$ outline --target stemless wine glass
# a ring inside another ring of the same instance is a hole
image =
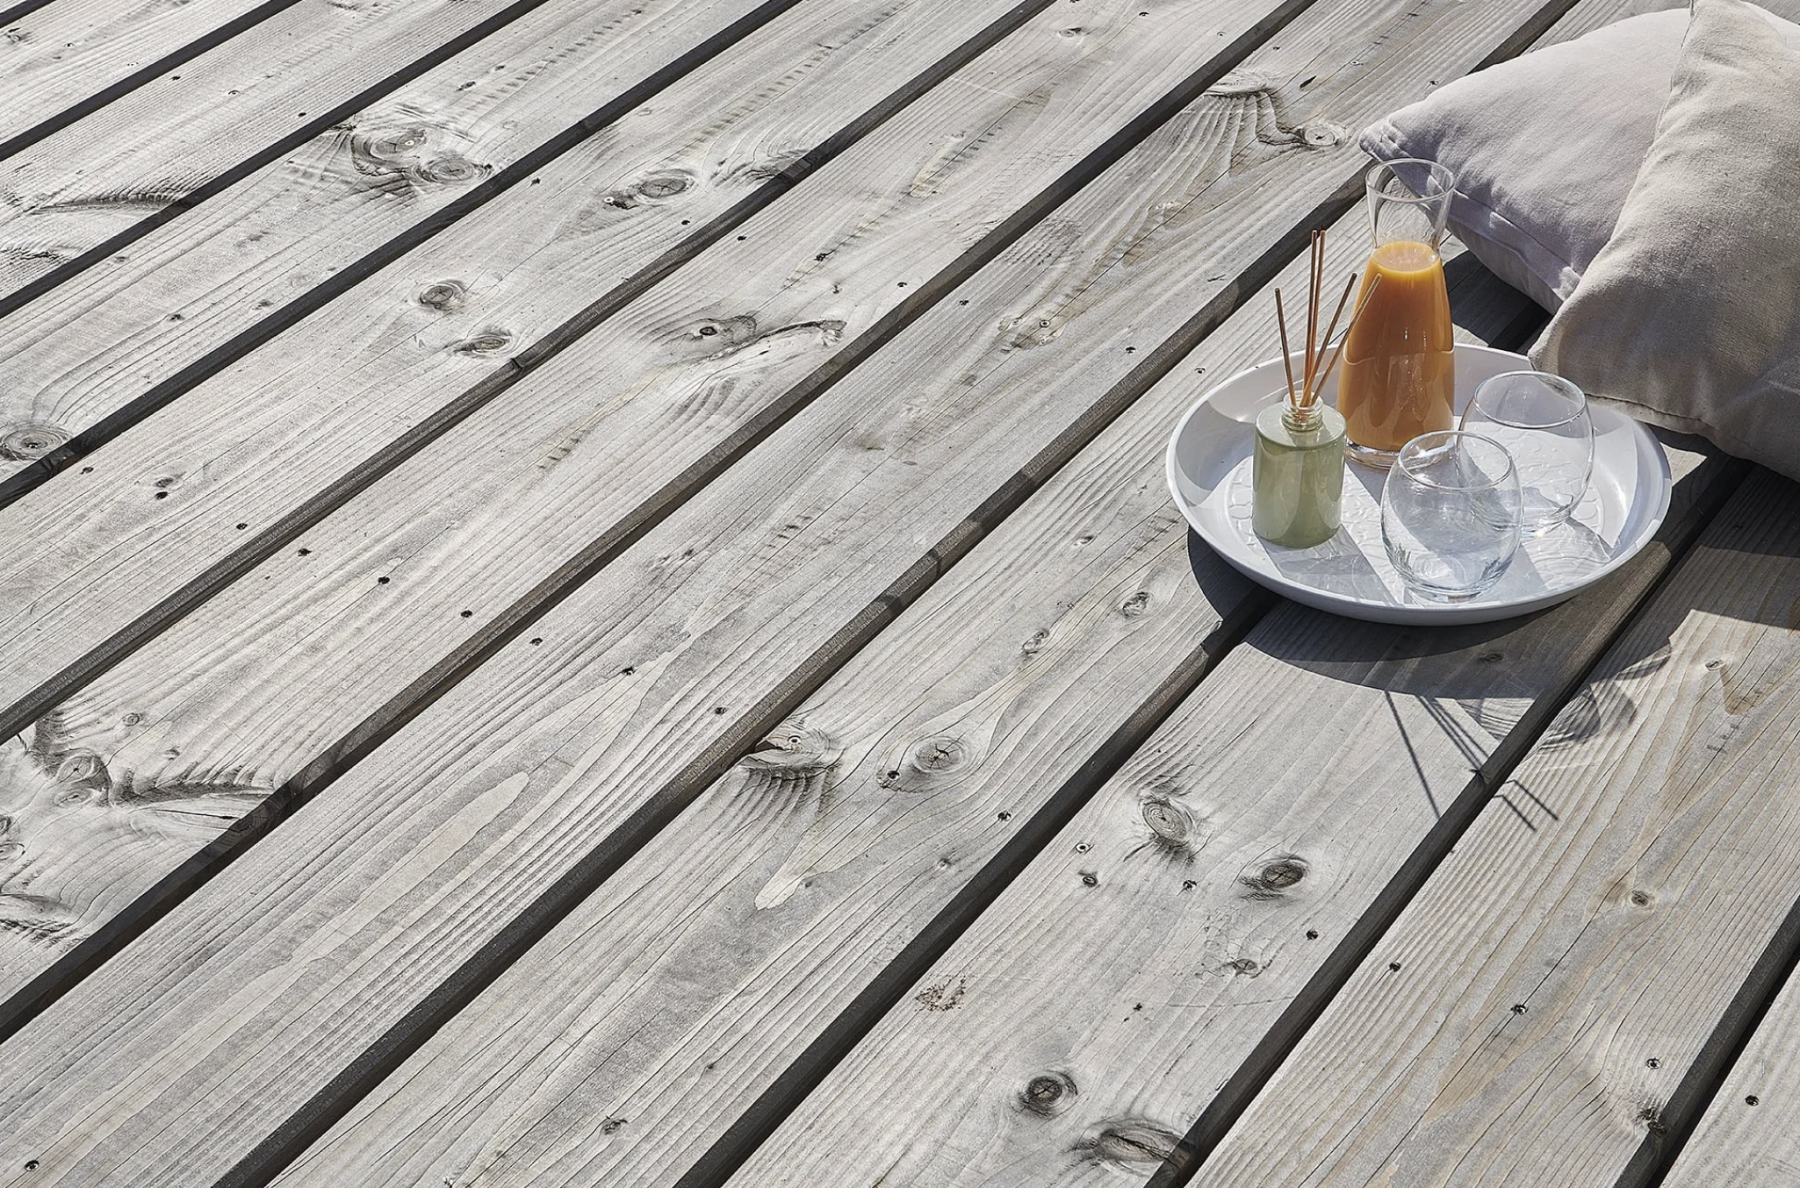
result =
[[[1496,375],[1481,384],[1463,414],[1458,428],[1499,441],[1512,455],[1519,474],[1523,500],[1522,531],[1527,536],[1540,537],[1568,521],[1587,489],[1594,459],[1593,431],[1585,396],[1579,387],[1564,378],[1544,372],[1520,371]]]
[[[1520,540],[1521,494],[1516,467],[1504,446],[1484,436],[1457,431],[1440,431],[1415,437],[1400,450],[1386,480],[1381,501],[1382,538],[1389,559],[1408,589],[1430,601],[1457,602],[1471,599],[1496,583],[1511,562]]]

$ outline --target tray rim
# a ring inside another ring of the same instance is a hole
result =
[[[1635,538],[1605,563],[1579,581],[1539,593],[1499,600],[1446,605],[1373,602],[1298,582],[1274,570],[1255,565],[1251,557],[1222,547],[1195,507],[1185,499],[1178,479],[1178,447],[1191,420],[1219,395],[1261,369],[1281,363],[1278,355],[1244,368],[1211,386],[1178,418],[1165,451],[1165,480],[1169,493],[1189,526],[1211,551],[1250,580],[1304,605],[1361,621],[1408,625],[1445,625],[1492,622],[1521,616],[1567,601],[1629,562],[1653,539],[1667,515],[1672,495],[1672,475],[1665,450],[1646,426],[1605,403],[1590,402],[1590,412],[1597,418],[1612,419],[1638,435],[1638,445],[1656,460],[1659,489],[1654,495],[1654,509],[1639,525]],[[1535,370],[1526,356],[1481,345],[1458,343],[1455,351],[1491,356],[1499,371]]]

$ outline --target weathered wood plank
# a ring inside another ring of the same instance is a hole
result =
[[[945,904],[979,902],[1009,861],[986,865],[994,853],[1026,853],[1054,818],[1074,808],[1108,761],[1118,762],[1210,661],[1221,622],[1265,604],[1208,553],[1191,551],[1185,529],[1160,492],[1160,444],[1197,381],[1155,387],[803,706],[763,751],[744,760],[286,1173],[277,1183],[419,1181],[485,1176],[511,1183],[667,1182],[648,1171],[692,1161],[704,1149],[689,1111],[767,1118],[839,1041],[833,1019],[894,986],[893,963],[919,962],[920,933]],[[1266,298],[1229,319],[1208,341],[1209,372],[1226,371],[1261,357],[1272,333]],[[1503,326],[1526,301],[1491,279],[1468,294]],[[736,1126],[715,1143],[703,1166],[740,1154],[755,1137]],[[731,861],[720,863],[716,838],[733,837]],[[1283,42],[1305,44],[1307,31],[1290,27]],[[603,1099],[575,1089],[607,1085]]]
[[[63,814],[38,842],[40,894],[61,885],[63,933],[0,948],[0,975],[10,996],[53,964],[84,959],[66,949],[168,875],[216,833],[278,787],[311,786],[397,722],[419,698],[466,670],[492,644],[630,537],[633,501],[673,478],[671,458],[723,466],[703,451],[758,414],[758,404],[832,359],[836,335],[818,329],[830,317],[867,327],[896,303],[914,269],[948,256],[1005,213],[1022,170],[1003,159],[975,162],[931,187],[945,207],[935,219],[888,219],[900,241],[884,236],[874,157],[913,210],[928,206],[913,180],[942,157],[944,113],[928,110],[895,124],[841,175],[829,169],[769,221],[794,228],[820,218],[817,237],[753,237],[683,287],[653,303],[628,334],[612,327],[453,432],[78,697],[39,719],[50,752],[93,756],[121,789],[159,788],[171,812],[163,832],[105,802],[86,815]],[[1129,116],[1129,102],[1195,63],[1158,49],[1136,75],[1077,47],[1046,60],[1041,47],[1065,21],[1050,14],[1000,58],[1025,77],[1010,85],[993,63],[978,67],[983,86],[936,100],[988,125],[1014,105],[1006,90],[1044,92],[1053,78],[1070,82],[1071,96],[1024,124],[1071,153]],[[1169,128],[1162,152],[1194,150],[1193,164],[1152,184],[1172,202],[1208,193],[1242,147],[1236,124],[1205,108]],[[975,352],[964,371],[979,378],[1020,347],[1012,294],[1003,288],[982,305],[958,306],[949,340]],[[1069,412],[1028,427],[991,428],[1006,450],[987,459],[977,504],[1112,383],[1062,390]],[[1251,266],[1291,226],[1292,208],[1271,208],[1224,239],[1201,237],[1239,267]],[[1162,265],[1186,305],[1159,305],[1165,335],[1229,282],[1223,273],[1188,289],[1185,260]],[[1085,17],[1103,49],[1123,55],[1130,42],[1108,34],[1108,19],[1130,27],[1137,9],[1089,7]],[[1162,216],[1112,199],[1122,223],[1093,218],[1111,244]],[[29,799],[45,775],[19,739],[11,795]],[[217,436],[246,438],[239,390],[223,389]],[[105,870],[85,856],[93,840],[125,829],[133,840]],[[839,617],[851,618],[915,559],[903,553],[880,586],[848,595]],[[272,450],[307,449],[278,409],[265,420]],[[1118,378],[1138,360],[1107,339],[1094,347]],[[1065,321],[1098,299],[1059,297],[1053,288],[1040,296]],[[1273,189],[1306,178],[1312,162],[1299,159],[1268,174]],[[1070,226],[1059,223],[1032,251],[1068,255]],[[295,384],[332,378],[304,355],[289,365]],[[207,435],[187,404],[170,440]],[[950,531],[962,513],[948,504],[920,546]],[[280,478],[247,470],[243,487],[254,498]],[[769,312],[773,290],[777,330],[758,336],[744,328]],[[804,287],[781,264],[798,254],[812,265]],[[863,386],[857,399],[885,408],[892,388]],[[1333,179],[1314,177],[1300,204],[1331,192]],[[717,299],[719,276],[736,277],[738,299]],[[859,221],[876,229],[841,240],[832,230]],[[1090,278],[1106,276],[1110,263],[1079,256]],[[818,269],[820,239],[843,264]],[[453,351],[438,351],[452,365],[487,366]],[[212,675],[171,686],[171,669]],[[639,353],[648,338],[661,358],[646,369]],[[492,311],[476,307],[463,326],[480,327]],[[354,388],[343,397],[360,414],[368,404]],[[1056,168],[1055,152],[1037,152],[1039,170]],[[996,129],[987,138],[997,152],[1009,142]],[[521,305],[542,293],[520,283]],[[453,344],[473,329],[439,331]],[[219,447],[195,441],[196,459]],[[1285,156],[1307,157],[1296,138]]]
[[[1794,606],[1800,603],[1800,489],[1758,470],[1596,671],[1583,699],[1611,711],[1581,730],[1582,702],[1560,717],[1551,738],[1522,763],[1194,1182],[1642,1184],[1661,1134],[1684,1127],[1682,1087],[1717,1073],[1716,1026],[1729,1015],[1800,894],[1800,804],[1769,793],[1797,755]]]
[[[1487,799],[1492,772],[1504,770],[1664,567],[1668,554],[1655,550],[1592,597],[1518,624],[1427,632],[1361,625],[1285,604],[1264,620],[981,918],[945,953],[731,1181],[733,1187],[870,1180],[936,1185],[1080,1183],[1104,1170],[1146,1177],[1183,1145],[1204,1151],[1216,1120],[1267,1074],[1264,1051],[1291,1041],[1378,929],[1395,876],[1451,844],[1456,826]],[[1719,471],[1710,465],[1683,482],[1686,500],[1706,495]],[[1295,1182],[1295,1175],[1225,1177],[1233,1184]],[[1694,521],[1677,515],[1670,531],[1678,542]]]
[[[165,0],[65,0],[13,18],[0,21],[0,159],[13,154],[21,148],[224,41],[289,4],[295,0],[218,0],[207,4],[170,3]]]
[[[480,39],[542,0],[298,0],[171,72],[159,76],[12,156],[0,166],[0,308],[15,308],[74,272],[120,251],[133,237],[203,201],[224,186],[314,138],[333,135],[329,129],[379,96]],[[461,161],[461,171],[478,170],[476,163]]]
[[[1800,985],[1791,974],[1713,1097],[1690,1140],[1681,1149],[1666,1177],[1659,1182],[1665,1188],[1706,1188],[1734,1184],[1784,1188],[1800,1182]]]
[[[800,379],[920,292],[920,284],[1013,213],[1022,196],[995,180],[1007,170],[997,155],[1029,133],[1053,141],[1022,178],[1044,186],[1127,124],[1150,96],[1208,60],[1200,48],[1167,48],[1154,72],[1117,83],[1104,56],[1112,36],[1058,37],[1066,22],[1045,14],[993,65],[968,67],[973,84],[879,123],[935,73],[911,47],[955,59],[959,32],[980,43],[984,17],[1004,26],[1007,8],[991,0],[942,19],[927,5],[889,3],[798,13],[739,72],[695,80],[674,109],[701,127],[654,128],[622,162],[604,134],[534,171],[535,185],[517,186],[137,427],[130,435],[0,512],[0,524],[19,545],[0,559],[0,646],[19,657],[0,677],[0,733],[4,735],[275,549],[688,259],[685,222],[711,215],[738,231],[557,366],[587,369],[561,389],[558,435],[597,436],[578,465],[637,471],[604,480],[621,512],[661,488],[688,462],[762,414],[757,400]],[[851,138],[877,122],[879,138],[813,177],[798,193],[753,187],[843,130]],[[750,179],[675,205],[642,196],[675,179],[698,181],[719,161]],[[638,454],[594,418],[659,423],[679,448]],[[713,386],[738,387],[739,397],[690,430],[681,402]],[[499,467],[497,448],[519,451],[505,400],[474,469]],[[978,151],[959,155],[947,125],[979,130]],[[862,110],[872,81],[890,81],[892,102]],[[736,205],[756,211],[786,193],[786,201],[738,226]],[[634,384],[665,392],[663,403],[632,395]],[[1025,98],[979,87],[993,83],[1024,88]],[[845,54],[835,65],[808,33]],[[1096,100],[1090,112],[1076,102],[1084,86]],[[790,126],[820,139],[786,141]],[[738,372],[772,371],[753,385]],[[1233,33],[1252,20],[1227,16]]]
[[[293,1136],[275,1132],[269,1153],[255,1145],[289,1118],[304,1137],[310,1110],[335,1118],[332,1077],[347,1064],[352,1080],[383,1057],[364,1052],[400,1020],[428,1031],[436,998],[461,992],[446,976],[489,947],[529,943],[533,903],[565,879],[585,880],[583,853],[617,831],[616,849],[592,860],[610,865],[756,739],[784,709],[783,681],[841,661],[839,636],[853,649],[979,534],[979,525],[958,523],[997,487],[1003,490],[1029,449],[1009,460],[968,448],[977,412],[991,419],[985,437],[1005,442],[1007,427],[1051,438],[1074,418],[1070,412],[1033,417],[1029,399],[1016,408],[986,385],[974,392],[942,375],[1028,368],[1036,378],[1054,374],[1051,360],[1088,360],[1117,379],[1137,362],[1110,339],[1052,340],[1037,352],[1017,348],[1012,331],[993,324],[1008,309],[1071,300],[1082,282],[1106,279],[1120,239],[1128,246],[1145,228],[1166,192],[1155,189],[1126,203],[1109,191],[1087,216],[1107,229],[1079,256],[1071,225],[1046,225],[1014,247],[967,307],[947,301],[938,310],[949,322],[919,344],[882,352],[888,367],[850,376],[880,395],[884,416],[872,425],[867,405],[814,406],[810,425],[790,425],[767,443],[767,455],[784,461],[784,473],[729,486],[735,472],[551,613],[480,671],[513,684],[428,712],[412,724],[431,757],[421,767],[417,752],[392,769],[385,749],[325,790],[348,801],[286,822],[278,836],[317,824],[399,852],[434,837],[429,859],[366,861],[338,842],[297,841],[307,855],[298,862],[260,846],[246,860],[265,854],[299,885],[322,856],[351,860],[332,874],[366,884],[350,894],[363,912],[406,901],[447,909],[444,924],[403,930],[401,936],[450,946],[423,963],[376,950],[334,965],[363,986],[315,984],[264,994],[288,973],[325,972],[260,924],[238,933],[252,964],[275,957],[255,975],[239,964],[225,976],[262,982],[254,996],[264,1009],[325,994],[348,1010],[334,1039],[310,1022],[302,1069],[276,1067],[296,1051],[284,1040],[253,1044],[276,1063],[243,1071],[259,1087],[243,1094],[232,1088],[207,1107],[209,1133],[235,1136],[236,1150],[215,1148],[209,1160],[243,1155],[256,1166],[279,1166]],[[6,1072],[9,1083],[43,1087],[11,1112],[1,1130],[40,1162],[40,1175],[84,1183],[154,1179],[159,1167],[195,1168],[194,1130],[150,1121],[163,1108],[181,1100],[236,1062],[220,1047],[159,1065],[179,1086],[129,1088],[162,1101],[137,1118],[115,1096],[113,1109],[66,1115],[51,1101],[75,1080]],[[493,866],[469,882],[444,865],[451,836],[471,826],[493,839],[523,829],[498,849],[477,845]],[[223,916],[196,904],[197,919],[208,932],[253,903],[294,925],[326,919],[279,889],[269,899],[241,899]],[[58,1066],[71,1054],[51,1054],[74,1035],[46,1017],[0,1046],[0,1063],[26,1059],[39,1037]],[[1142,154],[1153,165],[1210,129],[1205,118],[1183,122]],[[1214,157],[1171,179],[1177,186],[1217,181],[1239,142],[1230,134]],[[949,505],[947,467],[958,464],[987,471],[987,488]],[[170,967],[136,958],[107,965],[75,992],[80,997],[110,974],[167,977]],[[1178,326],[1191,311],[1193,290],[1174,285],[1160,315]],[[1160,254],[1155,278],[1194,279],[1186,262]],[[158,1016],[131,1010],[112,1035],[143,1053],[127,1033]],[[1077,410],[1094,402],[1096,389],[1075,383],[1058,391]],[[1131,10],[1083,4],[1098,30]],[[514,736],[506,747],[450,741],[464,728],[483,738]],[[418,901],[400,883],[452,876]],[[195,1007],[209,1013],[234,998],[204,993]],[[326,908],[333,929],[360,930],[355,921]],[[387,869],[387,890],[368,887],[366,876]],[[1185,237],[1211,238],[1204,222],[1189,222]],[[353,791],[365,771],[384,792]],[[704,558],[713,580],[687,581]],[[393,816],[397,800],[416,796],[420,804]],[[466,777],[449,775],[445,765],[475,764]],[[515,769],[489,784],[492,762]],[[892,543],[885,551],[860,547],[876,536]],[[89,1015],[72,997],[56,1010]],[[942,488],[922,486],[920,472],[935,474]],[[574,778],[558,793],[554,768]],[[840,502],[849,515],[826,518]],[[782,496],[799,487],[793,506]]]
[[[869,456],[869,408],[819,405],[805,415],[848,417],[829,432],[817,422],[773,438],[763,456],[787,460],[787,469],[757,473],[750,488],[733,487],[727,473],[716,494],[711,490],[531,629],[539,633],[498,654],[478,675],[505,683],[459,691],[414,721],[398,740],[326,790],[319,801],[181,910],[180,918],[219,940],[241,928],[234,966],[212,988],[190,985],[196,1012],[220,1011],[236,992],[223,988],[239,978],[257,981],[256,1000],[296,1020],[307,1011],[315,1025],[329,1014],[315,992],[344,1004],[343,1028],[328,1037],[334,1051],[353,1054],[376,1045],[334,1085],[329,1079],[335,1067],[323,1028],[308,1025],[303,1049],[317,1064],[318,1097],[304,1104],[290,1132],[271,1137],[271,1160],[334,1108],[330,1095],[360,1086],[403,1041],[383,1032],[384,1022],[413,1007],[402,1030],[423,1033],[481,984],[468,971],[443,983],[442,970],[457,968],[473,954],[496,969],[678,807],[818,679],[859,643],[982,530],[980,518],[951,529],[941,543],[891,581],[894,570],[875,570],[889,585],[884,595],[880,580],[867,587],[863,603],[852,602],[847,584],[834,589],[852,612],[846,622],[824,617],[809,597],[813,587],[860,578],[869,565],[895,564],[894,559],[820,549],[808,536],[807,506],[767,508],[766,499],[799,485],[799,475],[831,476],[843,491],[812,489],[827,510],[872,486],[854,459]],[[992,372],[1010,360],[1042,360],[986,399],[1004,416],[1009,395],[1021,399],[1051,379],[1084,402],[1107,385],[1053,354],[1059,335],[1029,351],[1018,349],[1016,314],[997,329],[991,325],[995,310],[1067,309],[1072,317],[1109,288],[1093,278],[1130,277],[1131,269],[1160,259],[1189,285],[1217,283],[1195,275],[1192,253],[1179,254],[1186,236],[1212,237],[1221,226],[1255,239],[1248,213],[1268,210],[1275,193],[1305,209],[1306,196],[1296,188],[1310,167],[1293,163],[1288,169],[1226,172],[1209,191],[1226,203],[1193,206],[1185,219],[1165,211],[1148,222],[1166,246],[1161,253],[1135,243],[1122,252],[1101,252],[1102,266],[1067,260],[1070,242],[1080,243],[1079,224],[1047,223],[1007,254],[1025,276],[999,272],[981,277],[986,296],[967,307],[975,323],[951,321],[942,337],[885,354],[899,370],[886,374],[860,368],[847,384],[864,376],[888,397],[933,394],[942,399],[960,399],[959,385],[941,383],[941,375],[969,372],[962,353],[978,343],[973,360]],[[170,1083],[161,1103],[202,1109],[192,1094],[234,1064],[246,1080],[218,1088],[234,1125],[259,1109],[275,1115],[309,1085],[279,1063],[294,1050],[271,1018],[240,1021],[258,1056],[241,1047],[228,1056],[235,1025],[222,1015],[199,1027],[218,1045],[207,1053],[193,1047],[153,1058],[159,1040],[127,1034],[150,1021],[137,1011],[109,1023],[111,1039],[134,1051],[127,1058],[140,1073],[127,1088],[115,1080],[111,1111],[64,1113],[46,1096],[73,1087],[73,1078],[20,1107],[47,1121],[40,1130],[13,1116],[21,1147],[37,1159],[54,1146],[50,1136],[70,1122],[70,1137],[53,1160],[65,1169],[94,1138],[76,1135],[89,1126],[122,1128],[113,1151],[137,1151],[146,1162],[163,1154],[137,1145],[157,1123],[132,1119],[123,1102],[165,1094],[147,1078],[166,1076]],[[444,856],[441,850],[429,860],[395,863],[393,856],[355,857],[311,829],[375,839],[394,855],[410,851],[418,839],[442,825],[455,831],[471,827],[488,811],[553,814],[554,819],[528,822],[534,844],[518,834],[488,853],[487,861],[524,862],[525,869],[457,872],[435,864]],[[306,940],[270,932],[267,923],[286,918],[288,927],[303,929],[335,915],[334,902],[359,902],[378,914],[390,893],[429,909],[446,924],[464,907],[476,914],[447,929],[417,921],[393,936],[395,946],[430,935],[434,954],[417,960],[398,951],[335,952],[319,966],[292,960],[296,942],[321,955],[359,930],[357,922],[338,920],[331,936]],[[849,521],[834,521],[855,539],[913,540],[921,549],[934,538],[917,520],[905,531],[880,531],[873,516],[900,502],[915,515],[938,500],[938,488],[922,490],[916,473],[893,468],[865,504],[849,508]],[[54,1016],[93,1019],[78,1003],[91,995],[140,1003],[154,998],[169,1006],[161,991],[104,989],[113,976],[145,979],[144,986],[181,973],[163,961],[159,929],[128,963],[112,963],[55,1010]],[[0,1050],[8,1058],[50,1059],[55,1067],[79,1058],[66,1044],[87,1047],[99,1037],[87,1022],[80,1037],[47,1018]],[[735,540],[743,516],[768,516],[767,530],[726,550],[723,575],[690,587],[679,583],[687,563],[710,557],[720,531]],[[907,432],[947,433],[969,422],[968,409],[942,417],[901,405],[899,430],[897,468],[927,455],[907,450]],[[1143,293],[1156,293],[1176,325],[1206,290],[1181,289],[1159,271],[1143,279],[1133,304],[1143,306]],[[325,915],[293,912],[298,879],[328,874],[317,867],[322,858],[351,865],[329,872],[331,880],[348,876],[356,888],[341,884],[345,898],[319,888],[315,902]],[[1133,361],[1120,350],[1117,334],[1103,334],[1098,341],[1070,339],[1070,349],[1119,375]],[[1441,34],[1445,27],[1409,21],[1404,5],[1385,10],[1394,26],[1392,37],[1375,39],[1383,47],[1410,45],[1405,33],[1416,25],[1418,37]],[[1125,201],[1108,192],[1094,197],[1099,215],[1133,221],[1133,202],[1162,198],[1158,193]],[[1336,6],[1326,27],[1341,42],[1344,28],[1367,28],[1368,10]],[[1005,512],[1009,489],[1034,483],[1037,463],[989,499],[982,515]],[[549,799],[532,808],[531,777],[517,766],[522,762],[560,786]],[[445,729],[514,739],[498,754],[488,745],[451,741]],[[963,437],[938,443],[938,453],[977,464],[981,456]],[[250,878],[243,886],[282,886],[272,901],[254,903],[232,889],[238,876]],[[655,798],[606,843],[582,856],[583,849],[601,842],[607,831],[652,789]],[[1464,11],[1462,31],[1499,28],[1492,9]],[[1288,69],[1299,70],[1319,52],[1316,42],[1295,44],[1284,34],[1281,45],[1297,56]],[[1378,48],[1366,59],[1369,85],[1394,85]],[[401,888],[419,878],[444,880],[418,900]],[[1242,149],[1243,121],[1224,121],[1225,144]],[[487,771],[452,776],[444,765],[465,761],[490,765]],[[40,1084],[50,1079],[22,1068],[8,1074],[17,1084]],[[334,987],[312,981],[306,970],[324,975],[328,967],[345,975]],[[1029,269],[1060,266],[1070,272],[1031,282]],[[244,874],[261,858],[285,875]],[[243,910],[271,911],[265,922],[246,926]],[[1113,305],[1112,319],[1133,325],[1129,305]],[[1028,403],[1015,423],[1026,427],[1040,418]],[[302,858],[293,863],[269,848],[294,846]],[[394,880],[375,890],[366,882],[377,871]],[[965,307],[946,303],[933,313],[953,318]],[[1069,422],[1068,413],[1049,418],[1050,431]],[[499,787],[499,799],[480,800],[480,790]],[[1168,144],[1156,143],[1156,158],[1170,160]],[[509,921],[521,903],[535,904],[523,917]],[[908,379],[906,367],[925,366],[919,379]],[[287,982],[288,991],[276,988],[293,973],[306,984]],[[1327,178],[1317,182],[1328,195],[1337,187]],[[1065,436],[1079,445],[1081,424]],[[401,799],[409,799],[404,812],[389,815]],[[500,804],[523,792],[525,803]],[[1104,236],[1096,248],[1104,249],[1115,240]],[[97,1155],[89,1173],[109,1157]],[[1283,73],[1295,84],[1307,76]],[[1050,449],[1047,464],[1054,465],[1059,455]],[[794,563],[812,554],[804,570]],[[173,949],[192,953],[183,940]],[[813,452],[828,447],[828,460]],[[246,1054],[254,1067],[237,1063]],[[1071,275],[1085,282],[1070,287]]]
[[[583,230],[605,242],[604,216],[705,227],[757,191],[781,189],[779,154],[813,148],[864,103],[826,102],[810,117],[802,96],[823,90],[845,57],[873,56],[889,21],[850,22],[863,7],[798,17],[820,27],[818,50],[796,40],[773,46],[767,33],[706,68],[715,90],[696,82],[657,92],[786,7],[784,1],[732,0],[698,6],[671,0],[551,0],[447,60],[131,243],[0,319],[0,501],[8,500],[329,301],[460,216],[602,128],[610,153],[592,166],[620,183],[619,207],[593,210]],[[946,19],[945,45],[978,23]],[[513,245],[529,260],[537,242]],[[760,159],[746,152],[766,139]],[[1006,12],[991,1],[978,11]],[[649,202],[633,186],[651,187]]]

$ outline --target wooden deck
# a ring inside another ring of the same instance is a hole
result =
[[[0,19],[0,1000],[0,1185],[679,1185],[1592,1186],[1800,1185],[1800,583],[1800,488],[1683,439],[1665,438],[1679,482],[1658,541],[1604,584],[1552,612],[1490,627],[1423,631],[1354,623],[1285,603],[1240,580],[1188,532],[1162,486],[1162,449],[1176,418],[1213,380],[1273,354],[1272,284],[1297,285],[1309,229],[1327,225],[1339,277],[1363,255],[1356,128],[1457,75],[1668,0],[1025,0],[26,0]],[[1449,265],[1459,328],[1471,340],[1520,349],[1543,316],[1464,256]]]

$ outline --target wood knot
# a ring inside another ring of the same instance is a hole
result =
[[[69,440],[70,434],[57,426],[41,422],[28,422],[11,427],[0,439],[0,458],[23,462],[35,461],[46,456]]]
[[[1038,1075],[1032,1078],[1018,1095],[1018,1102],[1026,1111],[1041,1117],[1053,1117],[1065,1111],[1079,1092],[1072,1076],[1065,1072],[1057,1071]]]
[[[653,172],[628,186],[608,192],[600,198],[604,205],[618,209],[632,209],[646,202],[653,203],[666,200],[685,193],[698,183],[697,175],[687,171],[676,169],[665,169]]]
[[[1136,617],[1143,614],[1149,605],[1151,597],[1147,591],[1139,591],[1126,600],[1120,607],[1121,613],[1128,617]]]
[[[787,778],[806,777],[831,770],[841,757],[842,748],[830,735],[809,725],[802,716],[789,719],[763,739],[759,747],[739,760],[738,766],[749,771]]]
[[[1310,868],[1304,859],[1293,855],[1285,855],[1240,876],[1239,883],[1248,889],[1248,897],[1254,899],[1269,899],[1279,897],[1306,877]]]
[[[1301,143],[1310,149],[1322,149],[1331,148],[1343,143],[1349,133],[1348,129],[1340,125],[1324,120],[1315,120],[1303,124],[1294,130]]]
[[[758,335],[758,322],[752,314],[741,314],[721,319],[707,319],[690,328],[689,335],[702,341],[709,351],[716,353],[736,349],[755,341]]]
[[[1167,1128],[1146,1119],[1124,1118],[1105,1121],[1072,1146],[1072,1151],[1082,1158],[1133,1171],[1160,1163],[1174,1152],[1179,1142],[1179,1136]]]
[[[441,184],[467,184],[485,180],[493,171],[491,166],[474,163],[457,154],[445,154],[422,164],[412,171],[412,177],[421,182]]]
[[[1264,967],[1254,960],[1246,957],[1241,957],[1225,963],[1225,968],[1232,973],[1253,978],[1259,976]]]
[[[466,355],[492,355],[506,350],[512,342],[512,334],[502,329],[485,329],[470,337],[453,344],[450,349],[455,353]]]
[[[106,765],[99,755],[89,750],[81,749],[70,752],[63,760],[55,775],[56,782],[65,786],[85,788],[94,791],[103,791],[111,787],[111,779]]]
[[[1183,806],[1162,793],[1151,793],[1141,799],[1140,812],[1142,818],[1151,831],[1153,843],[1168,853],[1188,856],[1194,851],[1199,830],[1191,813]]]
[[[1038,628],[1021,646],[1021,650],[1024,655],[1029,656],[1037,654],[1048,640],[1050,633],[1047,628]]]
[[[970,758],[968,748],[960,739],[946,735],[937,735],[920,740],[911,747],[908,754],[908,763],[914,770],[927,775],[940,775],[964,766]]]
[[[360,173],[372,177],[391,177],[415,184],[466,184],[483,180],[492,174],[493,167],[472,162],[456,152],[444,152],[425,160],[421,154],[430,139],[431,129],[422,125],[412,125],[383,132],[353,132],[350,136],[350,147],[353,167]]]
[[[445,280],[430,284],[420,291],[416,298],[419,304],[439,312],[452,313],[460,311],[466,303],[467,286],[459,280]]]

